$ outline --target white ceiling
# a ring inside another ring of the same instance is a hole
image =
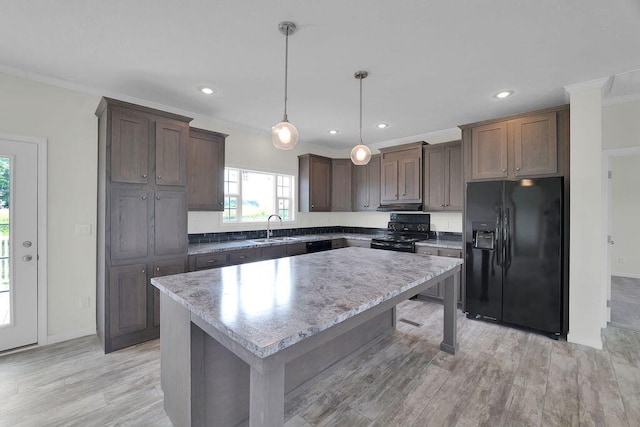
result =
[[[456,0],[452,1],[382,0],[225,0],[109,0],[2,0],[0,19],[0,68],[42,79],[71,83],[88,89],[124,95],[215,118],[266,132],[283,117],[284,37],[277,29],[278,22],[291,19],[299,28],[289,41],[289,120],[298,127],[302,140],[338,148],[354,146],[358,135],[359,85],[353,75],[356,70],[368,70],[369,76],[364,82],[364,140],[368,145],[420,135],[494,117],[566,103],[564,86],[640,69],[640,2],[636,0]],[[617,91],[640,90],[637,73],[628,73],[623,84],[609,86]],[[207,97],[196,91],[199,85],[214,86],[220,94]],[[515,96],[499,101],[491,96],[502,89],[515,90]],[[374,128],[379,121],[391,124],[385,131]],[[337,136],[328,135],[328,129],[340,129]]]

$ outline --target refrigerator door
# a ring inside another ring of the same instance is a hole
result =
[[[502,301],[502,271],[503,251],[501,231],[502,195],[503,182],[472,182],[467,184],[466,223],[465,243],[466,247],[465,274],[465,308],[470,316],[480,315],[499,320],[501,319]]]
[[[562,178],[544,178],[505,182],[503,234],[503,243],[505,247],[505,256],[503,274],[503,321],[548,332],[561,333],[562,253],[563,248],[562,233],[563,222],[562,189]]]

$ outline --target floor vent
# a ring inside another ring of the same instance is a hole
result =
[[[404,318],[400,318],[399,321],[410,325],[416,327],[421,327],[422,325],[422,324],[409,320],[408,320]]]

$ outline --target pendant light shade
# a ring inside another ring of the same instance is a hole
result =
[[[362,80],[368,76],[368,72],[364,71],[359,71],[354,74],[354,77],[360,81],[360,135],[359,144],[354,147],[351,151],[350,157],[353,164],[358,165],[364,165],[368,164],[371,158],[371,150],[363,143],[362,136]]]
[[[278,28],[281,33],[285,35],[285,80],[284,103],[284,115],[283,120],[272,128],[272,141],[275,147],[282,150],[290,150],[297,144],[299,136],[297,128],[287,120],[287,91],[288,69],[288,37],[296,31],[296,27],[293,22],[285,21],[279,24]]]

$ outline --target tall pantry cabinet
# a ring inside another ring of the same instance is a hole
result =
[[[159,293],[149,284],[152,277],[185,272],[186,268],[188,238],[187,234],[186,161],[190,118],[103,97],[96,112],[99,119],[98,130],[98,198],[97,313],[97,332],[104,351],[108,353],[159,336]]]

